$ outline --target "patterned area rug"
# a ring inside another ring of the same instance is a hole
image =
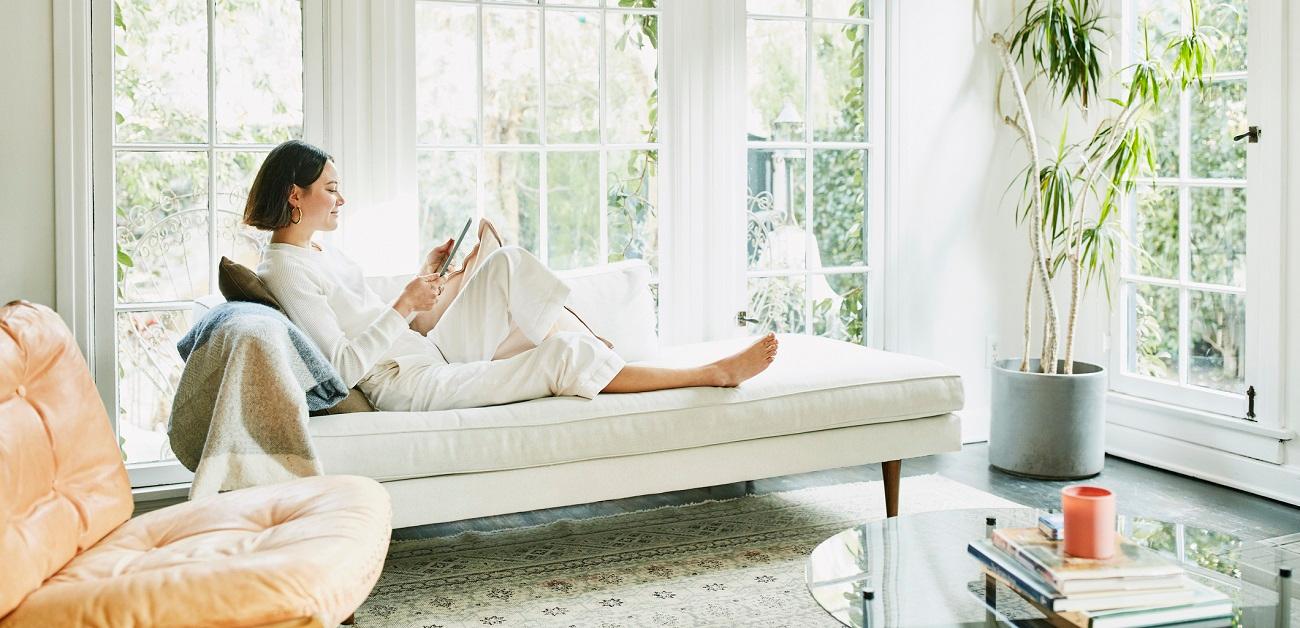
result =
[[[393,542],[379,584],[356,614],[357,626],[445,627],[538,626],[607,628],[653,626],[838,626],[808,595],[803,579],[805,558],[824,538],[858,523],[884,518],[882,483],[867,481],[671,507],[487,533],[466,533],[447,538]],[[949,509],[1011,507],[1018,505],[938,475],[903,478],[901,510],[907,513]]]

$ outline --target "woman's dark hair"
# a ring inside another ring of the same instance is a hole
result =
[[[306,189],[320,177],[327,161],[331,161],[332,157],[316,146],[299,140],[291,140],[280,144],[269,153],[262,164],[251,187],[244,210],[243,223],[264,230],[273,230],[289,225],[291,221],[291,209],[288,200],[293,184]]]

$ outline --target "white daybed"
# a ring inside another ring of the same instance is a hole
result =
[[[493,407],[431,412],[380,412],[313,417],[309,423],[314,445],[327,473],[366,475],[382,482],[392,495],[394,527],[422,525],[879,462],[884,463],[887,513],[896,515],[900,460],[960,449],[961,380],[951,369],[932,361],[812,336],[781,335],[779,357],[768,370],[734,389],[702,388],[600,396],[594,400],[550,398]],[[626,262],[565,275],[574,291],[570,304],[627,359],[655,364],[698,364],[724,355],[750,342],[744,338],[657,349],[647,267],[641,262]],[[374,280],[380,295],[394,294],[404,281]]]

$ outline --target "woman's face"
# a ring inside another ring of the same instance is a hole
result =
[[[291,204],[301,209],[301,225],[316,231],[331,231],[337,229],[340,208],[346,201],[339,191],[339,177],[335,164],[331,160],[326,162],[321,174],[307,189],[294,185],[290,197]]]

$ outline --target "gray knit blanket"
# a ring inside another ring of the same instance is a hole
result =
[[[262,305],[242,302],[226,302],[214,308],[203,317],[177,345],[185,364],[173,403],[167,434],[178,461],[195,473],[190,492],[191,499],[224,491],[324,473],[312,446],[308,428],[308,412],[338,404],[348,393],[341,378],[311,341],[280,312]]]

